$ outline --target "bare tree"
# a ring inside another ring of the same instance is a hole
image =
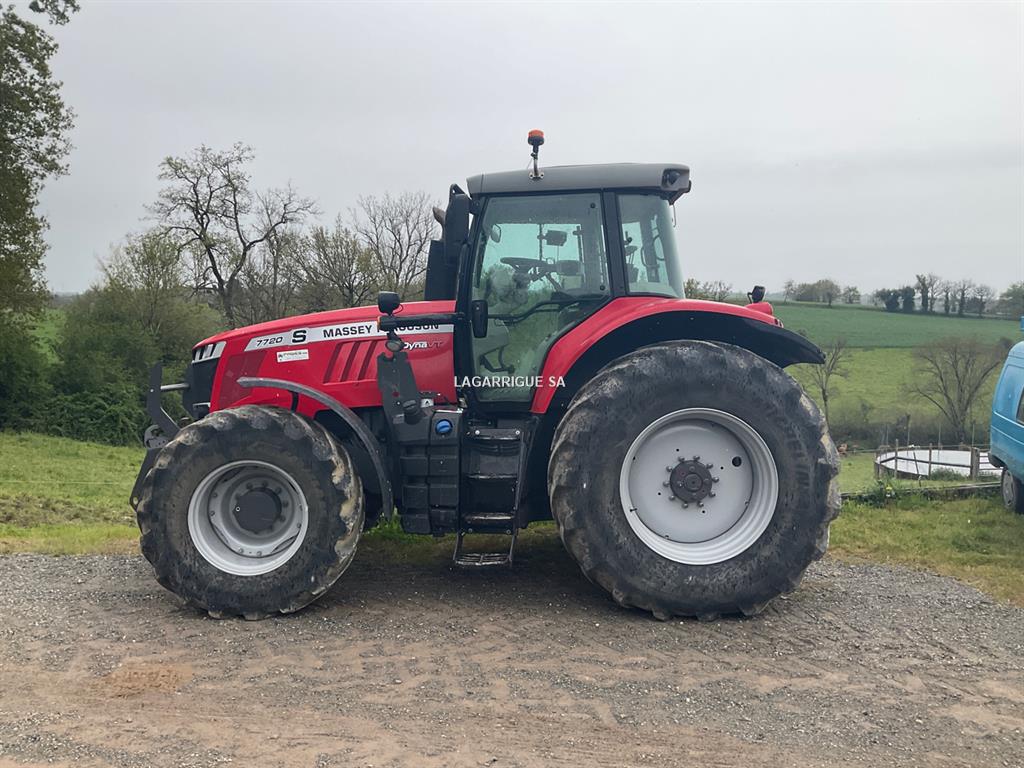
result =
[[[936,292],[941,292],[943,297],[943,313],[948,316],[951,311],[953,303],[954,281],[944,280],[936,288]]]
[[[432,213],[433,203],[425,192],[406,192],[396,197],[386,194],[382,197],[369,196],[358,199],[358,210],[352,212],[353,227],[363,244],[369,251],[382,289],[395,291],[405,298],[416,289],[424,276],[430,241],[437,235],[437,226]]]
[[[684,295],[690,299],[704,300],[722,302],[726,300],[732,291],[732,286],[722,281],[711,281],[701,282],[694,278],[690,278],[685,281],[684,288]]]
[[[794,280],[790,279],[790,280],[785,281],[783,288],[783,297],[784,303],[788,303],[791,297],[795,294],[796,288],[796,284]]]
[[[952,426],[958,442],[966,442],[969,433],[968,428],[980,393],[989,377],[1002,362],[1006,351],[1001,345],[986,344],[975,338],[954,337],[935,341],[917,348],[913,353],[918,367],[909,390],[935,405]]]
[[[225,316],[232,327],[238,324],[235,302],[239,290],[240,276],[256,249],[282,228],[298,223],[315,210],[314,201],[299,196],[291,187],[255,193],[245,166],[255,157],[250,147],[236,143],[229,151],[218,151],[202,146],[186,157],[167,157],[161,164],[160,179],[167,182],[152,210],[168,234],[174,238],[180,252],[190,254],[194,260],[195,289],[215,295]]]
[[[849,356],[846,339],[837,338],[823,350],[825,355],[825,362],[821,365],[812,366],[812,377],[821,396],[821,400],[826,422],[830,420],[830,397],[833,386],[832,378],[836,376],[844,377],[848,376],[848,370],[843,366]]]
[[[712,301],[724,302],[732,292],[732,285],[720,280],[709,282],[704,284],[704,289]]]
[[[995,292],[989,285],[979,284],[974,286],[971,297],[971,301],[977,313],[978,318],[982,316],[986,308],[995,298]]]
[[[252,324],[280,318],[299,311],[298,296],[304,282],[300,264],[303,241],[301,232],[296,227],[283,227],[274,230],[252,253],[239,273],[239,288],[236,294],[234,305],[237,321],[247,324]]]
[[[916,287],[921,297],[921,311],[927,313],[933,313],[938,290],[941,280],[938,275],[932,273],[916,275]]]
[[[851,305],[860,304],[861,302],[861,295],[859,289],[855,286],[850,285],[843,288],[842,293],[842,298],[845,304]]]
[[[316,226],[307,237],[301,253],[300,265],[303,273],[308,304],[317,309],[360,306],[371,302],[379,283],[373,255],[360,241],[359,237],[344,225],[340,217],[337,217],[333,229]]]
[[[951,292],[957,307],[957,315],[962,318],[964,315],[968,299],[974,288],[974,282],[968,279],[960,279],[951,282],[950,286]]]

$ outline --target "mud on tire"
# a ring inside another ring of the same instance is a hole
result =
[[[589,579],[607,590],[620,605],[642,608],[663,619],[677,614],[708,619],[724,614],[755,614],[777,595],[795,590],[806,567],[826,551],[830,522],[839,512],[838,456],[820,412],[795,381],[781,369],[749,351],[726,344],[690,341],[659,344],[630,353],[602,370],[578,392],[555,433],[549,465],[548,484],[551,506],[563,543]],[[641,432],[664,415],[688,408],[714,409],[738,417],[759,435],[771,453],[778,475],[778,500],[762,534],[743,551],[725,561],[694,566],[661,556],[644,543],[629,524],[620,498],[620,470],[631,445]]]
[[[245,406],[215,413],[182,429],[161,451],[146,478],[137,510],[141,549],[153,567],[159,583],[194,606],[215,616],[238,615],[252,619],[299,610],[327,590],[351,563],[363,524],[364,513],[362,485],[349,457],[324,428],[291,411],[263,406]],[[241,461],[264,462],[278,468],[293,479],[305,498],[308,519],[305,534],[289,558],[271,571],[257,575],[236,575],[217,568],[198,549],[189,528],[189,508],[194,492],[210,474],[226,464]]]

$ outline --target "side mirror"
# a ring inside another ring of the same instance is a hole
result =
[[[443,237],[446,263],[450,266],[457,266],[462,246],[469,236],[469,220],[471,199],[468,195],[455,193],[451,195],[448,207],[445,213],[445,221],[443,231]]]
[[[472,301],[470,305],[470,319],[473,336],[476,338],[482,338],[487,335],[489,315],[489,308],[486,300],[480,299]]]
[[[759,303],[763,301],[765,297],[766,291],[765,287],[760,285],[755,285],[752,291],[747,294],[748,298],[751,303]]]
[[[377,305],[380,313],[391,316],[401,305],[401,300],[398,294],[394,292],[381,291],[378,295],[378,300]]]

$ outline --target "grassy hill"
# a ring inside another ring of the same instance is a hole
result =
[[[867,306],[834,305],[795,303],[775,304],[775,313],[789,329],[803,333],[818,344],[826,344],[839,337],[845,338],[851,348],[905,348],[914,347],[939,338],[955,336],[974,336],[985,341],[994,342],[1004,338],[1016,341],[1023,338],[1018,321],[1000,319],[935,315],[891,313]]]
[[[910,416],[910,440],[919,444],[949,439],[951,431],[934,406],[908,391],[915,374],[914,348],[931,341],[949,337],[975,337],[990,344],[1005,340],[1014,342],[1024,339],[1018,322],[1001,319],[894,313],[868,307],[789,303],[776,305],[776,313],[788,329],[802,333],[820,345],[825,345],[837,338],[845,338],[851,350],[845,366],[847,376],[833,379],[831,426],[836,439],[872,446],[885,441],[907,441],[906,420]],[[988,411],[997,377],[994,373],[979,397],[973,442],[986,443],[988,439]],[[810,367],[801,365],[788,369],[817,401],[821,397],[815,392]]]

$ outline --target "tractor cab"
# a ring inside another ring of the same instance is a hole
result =
[[[691,188],[687,166],[667,164],[616,164],[539,168],[536,157],[544,136],[537,130],[530,134],[534,163],[533,170],[476,175],[468,180],[468,194],[456,185],[451,186],[447,212],[440,217],[444,238],[431,244],[426,282],[425,300],[456,300],[454,323],[467,322],[468,335],[456,333],[458,379],[470,385],[476,400],[514,407],[532,402],[543,363],[552,344],[569,329],[588,318],[614,298],[627,296],[682,299],[684,278],[675,242],[671,205]]]

